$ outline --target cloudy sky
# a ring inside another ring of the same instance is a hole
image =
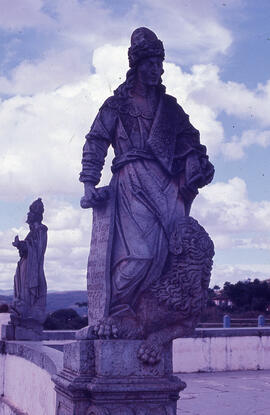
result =
[[[91,226],[91,211],[80,209],[79,202],[83,189],[78,180],[84,138],[100,105],[124,79],[127,68],[127,49],[131,32],[138,26],[148,26],[164,41],[166,52],[165,72],[163,78],[168,93],[174,95],[186,111],[195,127],[201,131],[201,142],[207,145],[209,155],[216,168],[216,175],[213,183],[202,190],[194,203],[191,214],[206,228],[215,242],[216,254],[211,285],[248,278],[270,278],[270,168],[269,157],[270,135],[270,4],[268,0],[15,0],[0,0],[0,219],[0,289],[11,289],[18,256],[11,244],[16,234],[23,238],[28,234],[25,219],[29,204],[38,197],[42,197],[45,207],[44,223],[49,227],[49,235],[45,269],[49,290],[85,289],[86,285],[86,266],[89,249]],[[110,154],[103,174],[102,185],[110,180]]]

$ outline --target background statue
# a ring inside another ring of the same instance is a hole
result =
[[[47,227],[42,223],[44,208],[41,198],[39,198],[30,205],[26,223],[29,225],[30,231],[23,241],[19,240],[18,236],[15,237],[13,244],[19,251],[20,259],[18,262],[16,272],[14,278],[14,299],[12,307],[11,320],[13,324],[27,328],[35,329],[35,331],[41,330],[45,317],[47,286],[44,271],[44,256],[47,244]]]
[[[146,362],[154,363],[158,360],[163,344],[175,338],[190,334],[196,324],[206,300],[214,251],[212,242],[202,227],[189,216],[191,205],[199,189],[212,181],[214,169],[206,154],[206,147],[200,144],[199,133],[191,124],[188,117],[174,97],[166,94],[162,81],[164,53],[163,44],[152,31],[146,28],[138,28],[133,32],[128,53],[130,68],[126,76],[126,81],[117,88],[113,95],[104,102],[87,136],[83,150],[82,169],[80,180],[84,183],[85,195],[81,201],[82,208],[93,207],[96,211],[110,205],[110,228],[107,247],[106,268],[100,278],[106,278],[106,304],[102,321],[88,328],[87,336],[108,338],[112,337],[146,339],[139,352],[139,357]],[[113,175],[109,188],[95,188],[99,181],[107,150],[111,144],[114,149],[115,157],[112,164]],[[98,282],[96,277],[95,284],[90,283],[87,290],[95,290]],[[91,247],[95,243],[93,235]]]

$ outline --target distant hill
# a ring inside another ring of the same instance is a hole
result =
[[[80,307],[75,303],[83,303],[87,302],[87,291],[65,291],[63,292],[48,292],[47,297],[47,313],[50,313],[56,310],[67,308],[71,308],[78,312],[82,316],[87,314],[87,307]],[[1,295],[6,290],[0,290],[0,303],[4,303],[11,304],[14,295]],[[8,292],[12,292],[10,289]]]
[[[9,304],[12,302],[13,296],[14,295],[4,295],[0,294],[0,303],[4,303]]]
[[[13,289],[3,290],[0,289],[0,295],[9,296],[9,295],[13,295]]]
[[[78,307],[77,303],[87,303],[87,291],[67,291],[63,292],[49,292],[47,295],[47,312],[50,313],[56,310],[67,308],[71,308],[77,311],[81,315],[87,314],[87,307]]]

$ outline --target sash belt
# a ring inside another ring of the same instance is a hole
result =
[[[118,156],[113,159],[112,164],[111,171],[114,173],[120,169],[127,164],[136,160],[139,159],[155,160],[155,157],[151,154],[150,153],[143,150],[135,150],[135,149],[127,152]]]

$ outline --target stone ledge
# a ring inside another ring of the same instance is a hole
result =
[[[256,336],[260,337],[265,336],[270,336],[270,327],[250,327],[246,328],[245,327],[241,328],[196,328],[194,334],[191,338],[217,337],[229,337],[250,336]]]
[[[76,330],[44,330],[42,333],[42,340],[75,340]]]
[[[22,358],[27,360],[45,370],[51,375],[55,374],[62,369],[63,365],[63,354],[59,351],[49,347],[45,346],[39,342],[34,342],[26,341],[28,342],[10,341],[0,341],[0,353],[3,354],[14,355]]]
[[[3,413],[5,413],[5,409],[7,406],[9,410],[12,411],[12,415],[28,415],[27,413],[22,411],[13,405],[5,396],[1,396],[0,399],[0,413],[3,407],[4,411]]]

